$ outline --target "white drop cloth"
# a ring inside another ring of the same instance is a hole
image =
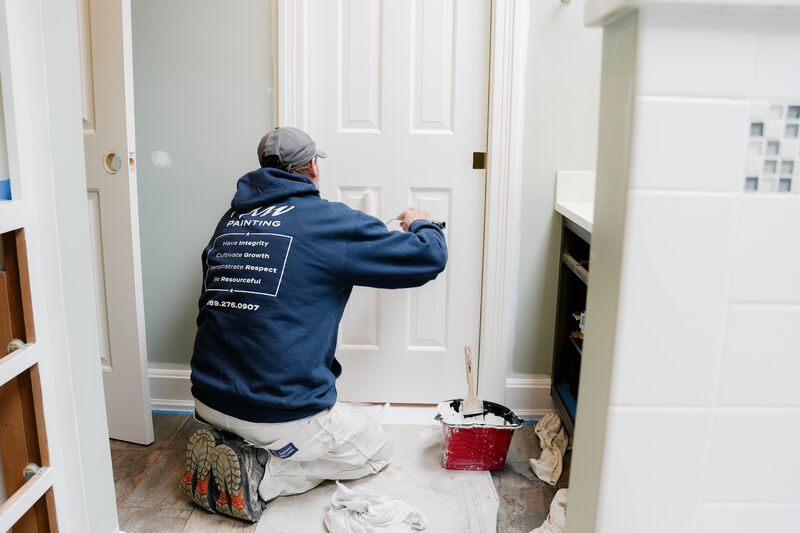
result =
[[[535,431],[538,436],[542,453],[539,459],[529,459],[530,465],[537,477],[551,485],[555,485],[561,476],[563,465],[563,458],[567,448],[568,440],[566,432],[562,426],[559,416],[554,413],[547,413],[536,425]]]
[[[337,481],[337,491],[333,494],[331,507],[326,513],[324,521],[330,533],[403,533],[422,530],[426,528],[424,515],[402,501],[380,495],[368,489],[360,488],[350,489]]]
[[[534,529],[531,533],[563,533],[566,523],[566,510],[568,494],[568,489],[559,489],[556,493],[551,503],[548,516],[544,523],[538,528]]]

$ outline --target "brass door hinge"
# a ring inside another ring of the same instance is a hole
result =
[[[486,152],[473,152],[473,164],[472,169],[486,169]]]

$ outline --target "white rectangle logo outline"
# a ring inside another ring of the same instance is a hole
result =
[[[279,291],[284,273],[286,264],[293,240],[292,236],[274,233],[257,233],[248,232],[244,233],[224,233],[215,238],[209,251],[209,254],[206,258],[206,274],[203,281],[203,288],[204,292],[248,293],[249,294],[255,294],[273,297],[276,297]],[[216,242],[221,238],[227,236],[234,236],[237,235],[241,236],[262,235],[268,235],[290,239],[282,267],[281,274],[274,294],[261,292],[233,289],[207,289],[207,281],[210,266],[209,261],[210,251],[216,248]]]

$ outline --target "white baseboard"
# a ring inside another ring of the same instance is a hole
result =
[[[194,402],[191,394],[190,369],[188,365],[171,365],[150,363],[148,371],[151,395],[151,409],[156,410],[193,412]],[[540,418],[546,414],[556,410],[550,395],[550,379],[546,376],[506,378],[506,387],[505,404],[519,416],[528,419]]]
[[[170,365],[155,363],[150,363],[148,370],[151,398],[151,410],[158,410],[194,412],[194,401],[191,394],[190,369],[188,365]]]
[[[556,410],[550,395],[551,379],[547,376],[522,377],[506,378],[506,400],[505,404],[519,416],[526,419],[537,419]]]

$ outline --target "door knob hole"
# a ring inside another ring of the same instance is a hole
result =
[[[117,173],[120,169],[122,165],[122,160],[118,154],[110,152],[105,155],[104,160],[104,164],[107,172],[113,174]]]

